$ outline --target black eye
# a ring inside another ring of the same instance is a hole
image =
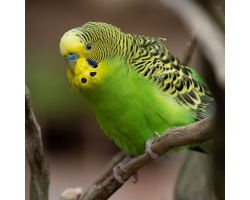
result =
[[[93,48],[91,44],[87,44],[86,46],[86,50],[89,51]]]

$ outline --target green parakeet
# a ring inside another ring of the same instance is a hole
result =
[[[154,136],[156,131],[160,135],[169,128],[179,126],[184,126],[211,115],[215,105],[213,97],[204,82],[194,70],[182,64],[162,43],[165,39],[154,37],[149,37],[131,34],[125,34],[118,28],[109,24],[97,22],[88,22],[82,26],[71,30],[65,33],[61,39],[60,46],[61,55],[68,61],[69,66],[67,72],[71,88],[82,94],[95,115],[101,128],[108,137],[114,140],[117,146],[133,156],[145,153],[145,145],[147,141]]]

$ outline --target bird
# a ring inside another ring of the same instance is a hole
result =
[[[88,105],[94,113],[101,128],[106,135],[115,142],[118,147],[133,156],[142,155],[146,151],[153,159],[157,158],[150,148],[150,143],[155,136],[161,135],[168,129],[172,127],[185,126],[205,118],[214,113],[215,105],[215,101],[213,96],[207,85],[200,77],[196,71],[182,63],[162,42],[167,39],[163,38],[124,33],[120,29],[113,25],[101,22],[89,22],[81,26],[68,31],[62,37],[60,43],[60,52],[63,57],[68,63],[68,68],[67,73],[70,85],[70,89],[82,94],[86,100]],[[118,165],[122,168],[122,164]]]

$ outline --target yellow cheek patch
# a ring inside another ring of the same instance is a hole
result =
[[[74,71],[68,69],[68,75],[71,86],[71,88],[77,90],[75,91],[80,92],[81,89],[85,90],[86,89],[93,88],[101,83],[101,79],[104,74],[104,69],[99,64],[97,68],[95,68],[89,64],[87,60],[83,58],[79,58],[75,66]]]

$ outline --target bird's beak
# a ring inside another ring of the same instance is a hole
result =
[[[68,56],[66,56],[66,61],[67,61],[69,65],[69,69],[74,73],[74,71],[76,64],[77,60],[70,60]]]

